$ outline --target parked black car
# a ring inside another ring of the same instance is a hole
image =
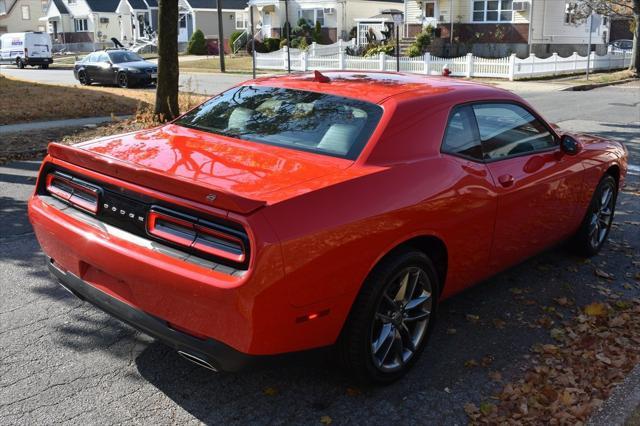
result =
[[[124,49],[108,49],[103,51],[97,51],[90,54],[80,61],[76,62],[74,69],[74,76],[82,85],[88,85],[92,83],[115,84],[123,88],[139,85],[148,85],[157,81],[157,65],[146,60],[134,52]]]

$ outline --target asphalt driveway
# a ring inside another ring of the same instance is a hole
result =
[[[538,323],[555,298],[567,297],[582,305],[602,299],[599,284],[625,295],[640,296],[640,284],[632,279],[640,270],[635,264],[640,258],[640,84],[635,83],[583,92],[534,92],[524,94],[546,117],[570,129],[598,133],[624,141],[630,150],[632,167],[626,191],[620,195],[614,230],[602,254],[586,262],[560,247],[542,254],[445,302],[431,342],[414,370],[401,381],[385,388],[358,389],[328,361],[322,351],[284,358],[275,364],[237,374],[215,374],[184,361],[175,352],[72,297],[51,279],[45,267],[45,261],[26,218],[26,202],[35,181],[38,162],[18,162],[0,168],[0,276],[4,277],[0,290],[0,424],[46,424],[62,422],[78,424],[133,423],[174,424],[200,423],[253,424],[368,423],[466,424],[467,419],[462,406],[468,402],[479,403],[502,386],[488,375],[498,370],[505,380],[518,375],[529,357],[531,344],[550,340],[549,331]],[[597,267],[616,276],[605,283],[593,273]]]

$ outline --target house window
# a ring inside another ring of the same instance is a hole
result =
[[[48,7],[48,0],[41,0],[41,4],[42,12],[46,14]]]
[[[299,18],[303,18],[310,22],[313,26],[317,21],[321,27],[325,27],[324,14],[324,9],[303,9],[299,11]]]
[[[565,24],[576,24],[576,10],[577,6],[576,3],[572,2],[567,2],[565,6],[565,15],[564,20]]]
[[[245,12],[236,12],[235,15],[235,23],[236,29],[244,29],[248,28],[248,20],[247,13]]]
[[[88,23],[87,19],[74,19],[74,24],[75,32],[87,32],[88,30]]]
[[[5,14],[7,10],[6,7],[6,1],[4,0],[0,0],[0,15]]]
[[[28,5],[23,5],[21,8],[22,15],[22,19],[25,20],[30,20],[30,9]]]
[[[473,22],[509,22],[513,21],[513,0],[473,0]]]

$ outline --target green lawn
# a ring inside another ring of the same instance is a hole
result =
[[[219,58],[215,57],[210,57],[207,59],[181,62],[180,67],[181,71],[206,72],[220,72],[220,67]],[[252,58],[249,56],[225,56],[225,63],[227,71],[246,72],[252,72]]]

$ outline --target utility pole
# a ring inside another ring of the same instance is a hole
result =
[[[251,36],[250,43],[252,55],[252,67],[253,79],[257,78],[256,77],[256,60],[255,43],[254,34],[255,36],[254,27],[254,16],[253,5],[249,5],[250,11],[250,31]]]
[[[593,10],[591,10],[589,16],[589,26],[588,30],[589,30],[587,58],[586,79],[589,80],[590,64],[591,53],[592,35],[593,14]]]
[[[285,0],[285,26],[287,42],[287,65],[289,75],[291,72],[291,62],[290,51],[291,47],[290,28],[289,17],[288,4],[288,0]]]
[[[453,49],[453,42],[454,24],[454,17],[453,13],[454,1],[450,0],[450,48]]]
[[[223,74],[226,70],[225,64],[224,47],[224,39],[223,24],[222,11],[223,7],[222,4],[222,0],[217,0],[218,30],[218,38],[220,66],[220,70]]]

